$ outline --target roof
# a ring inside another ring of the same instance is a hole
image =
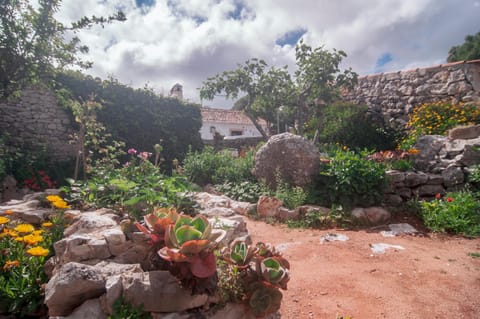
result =
[[[203,122],[223,123],[236,124],[251,125],[253,124],[249,118],[241,111],[220,109],[216,109],[212,108],[202,107],[201,111],[202,117]],[[262,119],[258,121],[260,125],[265,126],[266,122]]]

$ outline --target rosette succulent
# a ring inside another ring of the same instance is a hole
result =
[[[144,216],[144,220],[145,226],[137,222],[135,222],[136,227],[142,232],[150,237],[151,241],[154,246],[158,246],[164,243],[165,235],[169,225],[174,225],[179,216],[178,212],[173,208],[158,208],[154,212]]]
[[[226,232],[222,230],[217,230],[213,231],[210,223],[207,218],[201,215],[194,217],[180,214],[177,219],[174,225],[168,225],[165,235],[165,247],[161,248],[157,253],[165,260],[176,263],[185,263],[194,276],[200,278],[206,278],[216,274],[216,262],[213,250],[223,238]]]
[[[243,269],[248,267],[254,256],[258,250],[258,248],[251,246],[247,245],[246,240],[236,240],[231,243],[230,247],[223,251],[223,259],[229,263],[235,265],[240,269]]]

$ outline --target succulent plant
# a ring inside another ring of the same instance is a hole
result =
[[[257,252],[258,248],[253,246],[249,246],[244,240],[234,240],[230,245],[230,247],[226,248],[223,252],[223,259],[229,263],[235,265],[240,269],[244,269],[248,267],[254,256]]]
[[[283,289],[287,289],[287,284],[290,278],[289,275],[289,265],[287,260],[280,256],[275,257],[269,257],[264,259],[259,262],[259,267],[257,267],[257,272],[259,272],[262,278],[266,281],[271,284],[279,287]]]
[[[137,222],[135,222],[136,227],[142,232],[149,236],[154,246],[158,246],[164,242],[166,230],[167,230],[169,225],[174,225],[179,216],[175,208],[157,208],[154,212],[144,216],[144,220],[145,226]]]
[[[283,295],[278,289],[278,288],[274,286],[264,282],[254,282],[249,288],[249,292],[247,298],[247,304],[250,310],[254,316],[259,317],[264,317],[270,314],[277,312],[280,308],[281,303]]]
[[[165,235],[165,247],[161,248],[158,253],[162,258],[168,261],[178,263],[186,263],[194,276],[200,278],[206,278],[215,274],[216,270],[216,262],[213,250],[223,238],[226,233],[222,230],[218,230],[212,231],[212,227],[207,218],[201,215],[192,218],[186,215],[180,214],[177,219],[174,225],[168,225]]]

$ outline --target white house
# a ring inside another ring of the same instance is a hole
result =
[[[230,139],[250,137],[262,137],[261,133],[256,128],[249,118],[240,111],[210,108],[206,107],[202,107],[201,111],[202,119],[202,126],[200,130],[201,138],[204,140],[213,140],[214,135],[216,132],[224,136],[225,139]],[[265,120],[260,120],[259,123],[265,131],[267,127]]]

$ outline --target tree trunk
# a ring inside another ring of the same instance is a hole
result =
[[[257,121],[255,117],[250,114],[247,110],[244,110],[244,114],[249,118],[257,129],[261,134],[263,138],[267,139],[268,137],[266,133],[259,123]]]

